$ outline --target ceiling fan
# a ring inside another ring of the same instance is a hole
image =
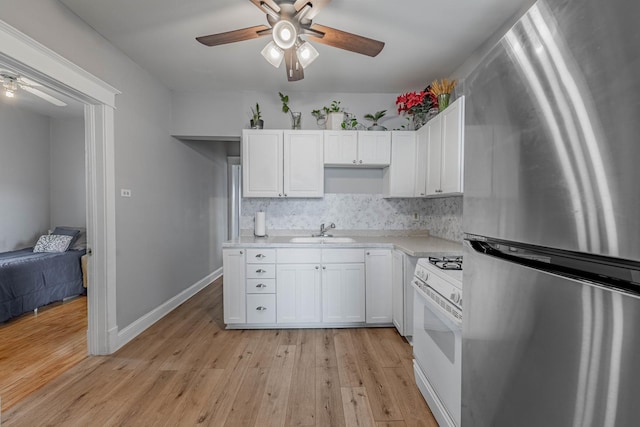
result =
[[[296,81],[304,78],[303,69],[319,56],[317,50],[307,41],[303,40],[301,36],[305,36],[310,40],[349,51],[374,57],[383,49],[385,43],[376,40],[317,24],[313,24],[312,20],[331,0],[249,0],[265,13],[269,26],[262,25],[216,34],[198,37],[195,39],[206,46],[214,46],[258,38],[271,35],[273,39],[261,52],[265,59],[278,68],[284,58],[286,66],[287,77],[289,81]]]
[[[0,70],[0,77],[4,93],[6,97],[13,98],[19,89],[26,91],[45,100],[54,105],[59,106],[66,106],[66,103],[36,88],[37,87],[42,87],[42,85],[34,81],[5,70]]]

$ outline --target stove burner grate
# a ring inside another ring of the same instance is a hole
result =
[[[429,262],[439,268],[445,270],[462,270],[463,256],[446,256],[444,257],[429,257]]]

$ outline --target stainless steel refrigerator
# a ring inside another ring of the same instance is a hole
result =
[[[462,427],[503,426],[640,426],[640,22],[639,1],[553,0],[537,2],[488,54],[465,82],[466,105],[464,207],[465,254],[462,371]]]

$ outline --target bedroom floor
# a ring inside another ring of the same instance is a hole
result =
[[[87,352],[87,299],[85,295],[63,303],[52,304],[39,310],[37,315],[30,313],[0,324],[0,384],[1,412],[3,413],[30,394],[86,358]]]
[[[293,426],[438,426],[414,382],[411,347],[392,328],[284,330],[225,330],[222,321],[222,281],[218,280],[179,307],[113,355],[89,357],[3,414],[3,426],[37,426],[44,420],[51,425],[128,425]]]

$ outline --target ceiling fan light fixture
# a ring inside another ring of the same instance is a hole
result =
[[[13,98],[15,95],[14,91],[9,89],[8,88],[5,92],[5,96],[9,98]]]
[[[277,68],[279,67],[282,62],[284,58],[284,51],[276,45],[275,41],[270,41],[261,51],[262,56],[272,65]]]
[[[305,41],[298,47],[296,51],[299,63],[304,69],[313,62],[319,56],[319,52],[315,49],[311,43]]]
[[[291,22],[285,19],[282,19],[273,26],[273,40],[281,49],[285,50],[290,48],[294,45],[296,41],[298,36],[296,26]]]

